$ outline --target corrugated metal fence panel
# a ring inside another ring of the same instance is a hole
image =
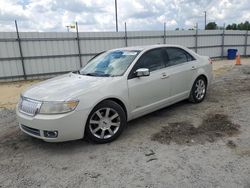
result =
[[[0,39],[6,40],[9,39],[13,39],[10,41],[0,41],[0,56],[1,58],[5,58],[20,57],[20,51],[19,53],[18,43],[16,39],[17,37],[16,33],[10,32],[0,32]],[[18,75],[22,75],[23,73],[20,60],[3,60],[5,61],[0,61],[0,77],[8,77]]]
[[[37,74],[50,73],[57,72],[72,71],[76,70],[80,68],[80,65],[77,65],[77,62],[79,62],[79,58],[77,57],[67,57],[63,58],[51,58],[33,59],[29,59],[25,60],[26,73],[29,75],[30,74]]]
[[[43,33],[35,32],[21,32],[20,35],[25,68],[27,75],[34,75],[30,78],[40,78],[45,76],[37,74],[48,74],[52,75],[57,72],[72,71],[80,68],[79,53],[77,37],[76,32],[47,32]],[[221,57],[223,48],[225,57],[229,48],[237,48],[241,54],[244,54],[246,49],[247,55],[250,55],[250,46],[246,47],[244,46],[246,42],[246,31],[225,31],[224,44],[224,49],[222,46],[223,31],[221,30],[210,31],[198,30],[197,43],[197,52],[202,55],[207,55],[211,57]],[[95,54],[110,49],[124,47],[126,44],[125,32],[79,32],[80,41],[81,57],[83,65]],[[1,80],[5,77],[14,77],[23,75],[22,65],[20,55],[19,47],[17,39],[17,34],[14,32],[0,32],[0,76]],[[164,44],[164,31],[129,31],[127,34],[127,45],[132,46],[158,44]],[[177,44],[192,48],[194,51],[196,44],[196,30],[190,30],[188,31],[166,31],[166,44]],[[250,37],[248,35],[247,44],[250,45]],[[8,60],[5,58],[12,58]]]
[[[21,65],[21,61],[19,60],[8,60],[4,61],[0,61],[0,77],[8,77],[20,75],[23,75],[22,67]]]
[[[217,30],[213,31],[205,30],[207,31],[198,31],[198,36],[199,34],[198,41],[198,46],[213,46],[222,45],[222,38],[221,34],[222,36],[223,31],[222,30],[218,30],[217,32]],[[221,36],[217,36],[218,35],[219,35]]]
[[[247,38],[247,44],[250,45],[250,30],[248,33],[249,36]]]
[[[27,33],[20,33],[20,37],[27,40],[22,40],[22,45],[23,53],[24,57],[41,56],[65,55],[78,54],[78,50],[77,46],[76,35],[75,33],[44,33],[31,32]],[[79,59],[76,57],[62,57],[56,58],[47,58],[29,59],[25,60],[25,66],[27,74],[40,74],[67,71],[77,70],[80,66],[79,65]],[[28,40],[33,38],[37,40]],[[67,39],[72,38],[72,41]]]
[[[87,62],[94,56],[92,55],[87,55],[89,56],[85,56],[81,57],[83,66],[87,64]],[[78,61],[79,61],[79,60],[78,59]],[[77,69],[76,68],[76,70],[77,70]]]
[[[246,53],[248,54],[246,55],[250,55],[250,47],[247,47]]]
[[[234,31],[226,30],[225,33],[226,34],[225,39],[225,45],[241,45],[245,43],[245,35],[246,31]],[[229,36],[227,35],[230,34]]]
[[[198,38],[197,45],[198,47],[197,53],[201,55],[204,55],[212,57],[220,57],[221,55],[222,36],[223,31],[224,30],[199,30],[198,33]],[[208,46],[212,46],[208,48],[198,48],[200,47],[205,47]]]
[[[88,32],[84,33],[79,33],[81,50],[81,53],[87,53],[85,54],[94,53],[98,53],[106,50],[115,48],[124,47],[125,46],[124,33],[122,32]]]
[[[250,46],[247,46],[246,50],[246,54],[250,54]],[[250,36],[248,36],[247,39],[247,45],[250,45]],[[248,31],[248,35],[250,35],[250,31]]]
[[[163,44],[163,32],[161,31],[132,31],[134,32],[129,32],[127,33],[128,39],[128,46],[135,46],[148,45],[159,44]]]
[[[63,38],[66,38],[64,33],[20,33],[20,37],[23,38],[33,38],[37,39],[37,41],[33,41],[27,40],[22,41],[22,47],[24,55],[25,56],[38,56],[55,55],[74,54],[78,53],[77,48],[77,44],[76,40],[63,40]],[[76,36],[72,35],[74,33],[69,33],[67,37],[72,39]],[[50,40],[50,39],[54,39],[52,38],[58,38],[58,40]],[[40,39],[47,39],[49,40],[38,40]]]
[[[20,55],[18,45],[18,43],[16,39],[15,41],[16,35],[15,33],[1,32],[0,33],[0,39],[14,39],[13,41],[5,42],[0,41],[0,46],[1,44],[0,51],[0,57],[4,58],[11,57],[19,57]]]
[[[197,50],[197,52],[198,54],[207,56],[212,57],[220,57],[221,55],[221,47],[213,47],[209,48],[201,48]]]
[[[194,47],[195,45],[195,39],[194,37],[196,32],[193,30],[189,31],[167,31],[166,34],[167,38],[166,39],[166,44],[171,44],[182,45],[186,47]]]

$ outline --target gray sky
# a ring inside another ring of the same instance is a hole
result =
[[[117,0],[118,4],[118,14],[119,30],[124,30],[124,22],[127,22],[128,30],[163,30],[163,22],[166,22],[168,31],[177,28],[182,28],[186,29],[193,28],[197,21],[200,28],[204,28],[204,10],[207,10],[207,22],[214,21],[219,25],[227,24],[243,22],[250,19],[250,0]],[[65,26],[75,21],[79,22],[79,31],[115,31],[115,23],[114,0],[0,0],[0,31],[14,31],[14,19],[18,21],[20,31],[67,31]]]

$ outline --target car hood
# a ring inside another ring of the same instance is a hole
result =
[[[22,96],[25,97],[36,100],[45,101],[65,101],[70,99],[74,99],[78,96],[87,92],[94,88],[99,87],[106,83],[106,84],[115,79],[117,78],[113,77],[99,77],[87,76],[76,74],[70,73],[68,74],[56,77],[52,79],[46,80],[32,86],[22,93]]]

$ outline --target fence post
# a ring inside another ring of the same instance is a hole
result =
[[[248,31],[247,29],[245,36],[245,42],[244,51],[244,55],[247,56],[247,50],[248,36]]]
[[[196,23],[196,28],[195,41],[195,51],[197,54],[198,48],[198,23]]]
[[[124,27],[125,25],[125,46],[127,47],[128,46],[127,35],[127,30],[126,21]]]
[[[166,44],[166,22],[164,22],[164,30],[163,43]]]
[[[225,24],[224,22],[222,36],[222,40],[221,53],[221,58],[225,57],[224,56],[224,45],[225,31]]]
[[[75,25],[76,25],[77,39],[78,49],[78,53],[80,65],[81,68],[82,66],[81,53],[80,45],[80,41],[79,36],[78,25],[76,21]]]
[[[23,74],[25,81],[27,79],[25,67],[24,62],[23,54],[21,44],[21,42],[18,29],[17,21],[15,19],[15,25],[16,29],[17,39],[19,47],[20,56],[22,65]]]

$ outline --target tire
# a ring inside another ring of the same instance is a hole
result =
[[[115,102],[110,100],[107,100],[100,103],[96,106],[94,108],[91,112],[88,118],[86,126],[86,135],[89,140],[95,143],[102,144],[110,142],[114,140],[119,137],[126,125],[127,124],[126,115],[123,109],[120,105]]]
[[[193,103],[199,103],[203,101],[206,95],[207,89],[207,82],[204,76],[199,76],[195,81],[192,87],[189,98],[189,101]]]

